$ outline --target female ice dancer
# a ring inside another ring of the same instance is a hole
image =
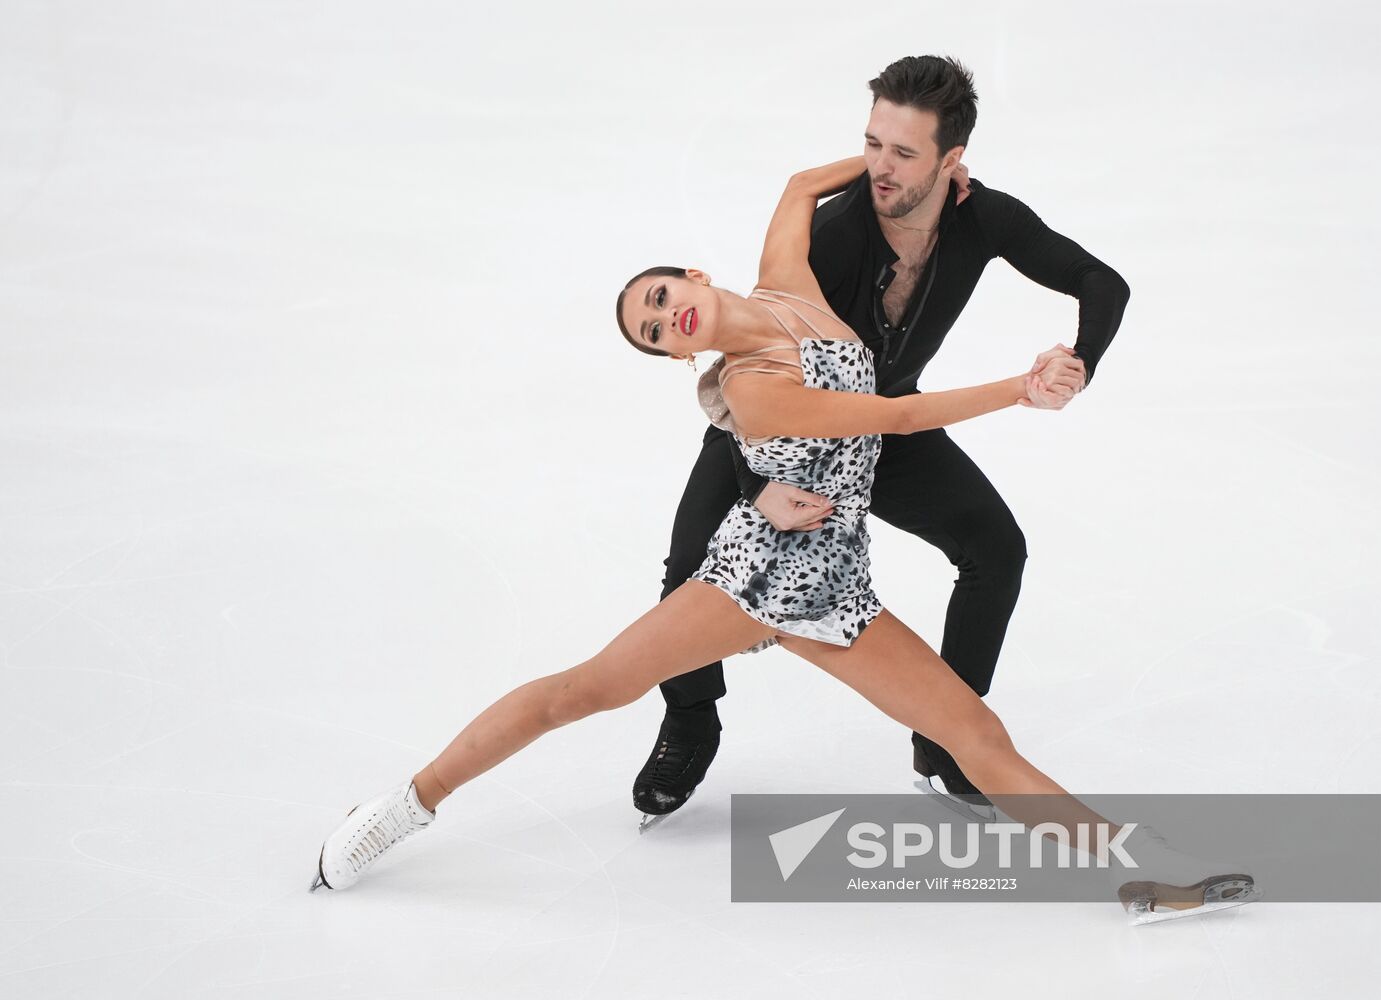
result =
[[[384,852],[433,821],[438,804],[458,789],[552,729],[632,703],[662,681],[709,662],[778,643],[856,690],[894,720],[942,744],[985,795],[1023,824],[1108,823],[1019,755],[999,718],[921,638],[883,608],[871,588],[865,518],[881,435],[941,427],[1014,405],[1049,406],[1056,387],[1075,388],[1083,379],[1060,351],[1045,355],[1044,367],[985,385],[892,398],[874,395],[874,368],[869,350],[827,306],[807,261],[811,218],[819,198],[840,190],[865,169],[860,156],[792,176],[768,228],[756,288],[745,298],[713,286],[697,269],[653,268],[633,278],[618,296],[615,313],[624,336],[642,352],[681,359],[708,349],[724,354],[700,381],[701,403],[713,419],[734,432],[754,472],[831,498],[833,506],[814,531],[779,532],[744,500],[730,511],[712,540],[700,570],[587,661],[520,686],[487,708],[410,780],[355,807],[322,845],[314,888],[348,889]],[[1257,897],[1251,876],[1203,866],[1168,848],[1158,836],[1136,826],[1122,842],[1141,869],[1116,878],[1123,903],[1142,921],[1236,905]]]

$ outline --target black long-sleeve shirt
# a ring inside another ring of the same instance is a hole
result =
[[[883,235],[872,204],[869,178],[866,172],[839,195],[816,209],[808,260],[829,306],[855,331],[874,355],[879,395],[898,396],[919,392],[915,383],[958,318],[989,261],[1001,256],[1028,278],[1079,300],[1078,332],[1073,350],[1084,362],[1089,381],[1120,324],[1131,290],[1121,276],[1070,239],[1050,229],[1020,200],[970,179],[970,196],[956,205],[958,187],[952,182],[941,212],[937,240],[898,326],[888,324],[882,296],[896,274],[892,266],[899,258]],[[731,442],[737,476],[743,495],[754,500],[767,481],[749,470],[735,442]]]

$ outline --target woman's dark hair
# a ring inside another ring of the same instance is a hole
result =
[[[651,276],[686,277],[686,268],[666,266],[659,266],[646,269],[630,278],[618,296],[616,302],[616,321],[622,334],[629,343],[643,353],[664,357],[669,356],[669,352],[654,348],[633,337],[625,326],[622,315],[622,306],[629,288],[641,278]]]
[[[890,64],[869,85],[875,104],[879,98],[895,104],[933,112],[938,116],[938,126],[934,137],[941,157],[955,146],[966,146],[976,121],[977,96],[970,71],[953,57],[927,56],[905,57]]]

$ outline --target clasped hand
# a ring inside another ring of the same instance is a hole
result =
[[[1075,355],[1071,349],[1061,343],[1053,348],[1038,355],[1025,379],[1026,397],[1018,400],[1021,405],[1050,410],[1060,410],[1086,385],[1086,371],[1083,361]]]

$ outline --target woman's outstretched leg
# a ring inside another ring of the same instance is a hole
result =
[[[943,746],[980,790],[1012,818],[1032,828],[1045,823],[1057,826],[1039,831],[1075,845],[1077,825],[1105,824],[1111,841],[1123,831],[1080,802],[1020,755],[998,717],[921,638],[884,610],[849,648],[785,636],[782,645],[837,677],[897,721]],[[1174,850],[1150,827],[1132,825],[1121,845],[1139,862],[1133,870],[1116,863],[1105,841],[1089,845],[1100,866],[1107,866],[1121,902],[1139,924],[1244,904],[1261,897],[1253,879],[1239,868],[1188,856]]]
[[[629,704],[663,681],[741,651],[773,634],[774,630],[750,618],[725,592],[703,581],[689,580],[614,638],[603,650],[575,667],[528,682],[499,699],[467,725],[439,755],[413,778],[421,804],[429,810],[460,786],[493,767],[545,733],[595,713]]]
[[[312,888],[348,889],[383,854],[435,820],[435,805],[460,786],[504,760],[543,734],[594,713],[627,705],[662,681],[709,662],[740,652],[772,634],[774,630],[753,620],[723,591],[701,581],[691,579],[618,635],[600,653],[570,669],[529,682],[502,697],[467,725],[438,757],[408,781],[358,805],[323,843]]]
[[[841,680],[895,720],[945,747],[974,784],[1013,818],[1030,826],[1051,821],[1073,831],[1076,823],[1109,823],[1072,796],[1018,753],[1000,719],[918,634],[885,610],[847,648],[789,636],[781,638],[781,645]],[[1115,834],[1116,824],[1107,824]]]

